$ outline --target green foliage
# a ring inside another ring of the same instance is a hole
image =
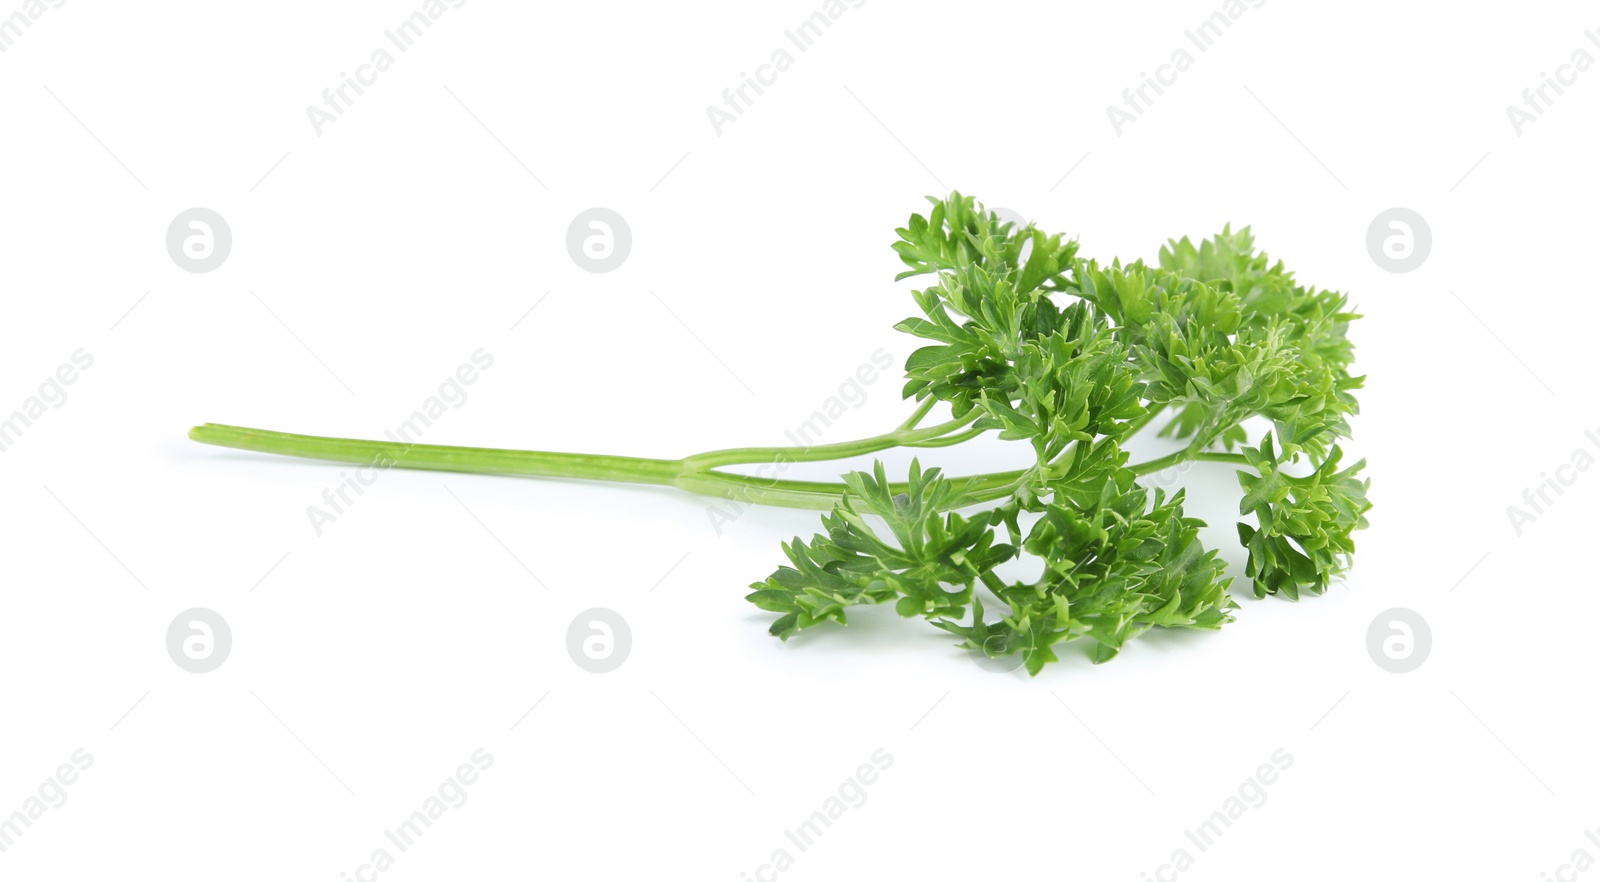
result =
[[[935,469],[923,470],[913,462],[906,493],[892,494],[880,462],[871,475],[856,471],[845,478],[849,489],[835,509],[823,518],[826,533],[817,535],[809,544],[797,538],[783,547],[792,565],[781,569],[747,598],[763,609],[784,614],[773,625],[770,633],[786,639],[797,631],[829,619],[844,624],[846,608],[857,605],[895,601],[897,611],[904,616],[946,617],[960,614],[972,600],[974,581],[1016,554],[1013,547],[994,544],[995,535],[986,516],[973,520],[945,510],[957,503],[955,486]],[[870,514],[882,519],[894,541],[884,541],[864,517]]]
[[[900,616],[921,617],[960,639],[960,646],[995,656],[1019,654],[1031,675],[1057,659],[1056,645],[1084,637],[1095,663],[1115,657],[1128,640],[1152,628],[1221,628],[1235,608],[1224,563],[1198,540],[1202,522],[1184,515],[1185,492],[1147,491],[1137,476],[1188,457],[1236,462],[1243,495],[1238,536],[1249,554],[1246,570],[1256,595],[1320,593],[1349,565],[1353,530],[1365,527],[1367,481],[1356,476],[1364,463],[1338,470],[1361,379],[1348,373],[1354,352],[1345,332],[1354,316],[1342,294],[1305,287],[1256,249],[1249,228],[1224,231],[1196,245],[1186,238],[1168,242],[1153,265],[1079,259],[1077,242],[1001,221],[971,198],[954,192],[900,229],[894,248],[909,269],[896,278],[933,275],[929,286],[912,292],[920,313],[895,327],[928,342],[907,357],[905,397],[949,404],[955,429],[1029,444],[1033,462],[997,494],[969,491],[968,484],[913,461],[907,482],[891,485],[882,464],[846,476],[844,491],[815,538],[784,545],[789,562],[753,588],[749,601],[780,616],[770,630],[783,639],[823,622],[845,623],[849,607],[892,602]],[[1131,467],[1123,447],[1131,435],[1164,411],[1171,416],[1160,433],[1187,443],[1178,456]],[[1272,427],[1252,446],[1244,422],[1261,417]],[[1039,575],[1007,580],[1001,568]]]
[[[824,623],[845,624],[852,606],[892,603],[900,616],[924,618],[970,650],[1020,659],[1033,675],[1057,658],[1058,646],[1077,639],[1095,663],[1113,659],[1131,639],[1153,628],[1217,629],[1232,620],[1231,579],[1217,553],[1200,543],[1201,522],[1184,514],[1185,492],[1147,491],[1137,478],[1189,460],[1235,464],[1242,491],[1238,537],[1249,555],[1245,573],[1256,596],[1321,594],[1348,566],[1369,505],[1361,464],[1339,468],[1362,378],[1351,374],[1350,310],[1344,294],[1307,287],[1257,249],[1248,227],[1196,243],[1169,240],[1154,263],[1083,260],[1074,241],[1003,221],[970,198],[955,192],[900,228],[893,247],[908,269],[896,278],[931,277],[912,294],[919,313],[895,325],[923,342],[907,359],[904,397],[920,402],[912,419],[884,436],[798,448],[732,448],[674,460],[329,438],[213,424],[194,427],[189,437],[207,444],[354,463],[390,460],[396,467],[665,484],[747,503],[827,508],[822,533],[783,546],[789,562],[752,587],[749,602],[778,615],[770,631],[783,639]],[[881,462],[834,485],[723,471],[720,466],[842,459],[896,447],[940,448],[987,434],[1023,445],[1029,465],[1014,471],[948,477],[913,460],[906,481],[890,481]],[[1149,462],[1129,464],[1130,437],[1164,415],[1160,435],[1182,442],[1182,450]],[[951,419],[919,429],[920,418],[947,405]]]
[[[1245,448],[1244,453],[1256,474],[1239,473],[1245,494],[1240,504],[1240,514],[1255,514],[1259,526],[1239,523],[1240,540],[1250,551],[1247,573],[1253,580],[1256,596],[1280,593],[1297,600],[1302,589],[1318,595],[1326,590],[1331,576],[1341,571],[1341,562],[1354,552],[1351,531],[1366,527],[1365,513],[1371,506],[1366,497],[1368,482],[1355,476],[1365,464],[1364,460],[1343,471],[1337,471],[1342,452],[1336,445],[1311,474],[1300,478],[1285,474],[1274,450],[1272,435],[1267,435],[1258,449]]]

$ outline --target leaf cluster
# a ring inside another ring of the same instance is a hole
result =
[[[1185,493],[1146,489],[1124,447],[1133,433],[1165,414],[1160,434],[1184,442],[1182,456],[1229,456],[1240,464],[1240,534],[1255,595],[1321,593],[1347,567],[1369,506],[1360,462],[1340,471],[1340,446],[1358,406],[1348,327],[1355,318],[1344,295],[1300,285],[1285,268],[1257,250],[1249,229],[1225,229],[1208,240],[1169,240],[1155,263],[1082,260],[1077,242],[1004,221],[969,197],[953,193],[899,229],[894,248],[908,269],[897,278],[931,276],[928,286],[911,292],[920,313],[895,326],[925,342],[906,359],[905,398],[946,403],[956,421],[1029,447],[1032,462],[999,497],[976,498],[964,482],[913,461],[907,482],[890,484],[882,464],[845,476],[846,489],[814,538],[784,545],[789,563],[753,587],[749,601],[779,615],[770,631],[783,639],[824,622],[844,624],[850,607],[886,603],[958,637],[961,647],[995,657],[1019,654],[1031,675],[1057,659],[1055,646],[1083,638],[1095,663],[1115,657],[1127,641],[1152,628],[1219,628],[1232,620],[1231,578],[1216,553],[1198,539],[1202,522],[1184,514]],[[1244,423],[1262,417],[1271,428],[1253,445]],[[1003,577],[1000,571],[1038,573],[1028,578]]]

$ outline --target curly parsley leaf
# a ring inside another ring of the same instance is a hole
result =
[[[967,497],[937,471],[914,463],[903,491],[894,492],[881,465],[845,476],[843,495],[823,521],[826,533],[784,546],[791,563],[754,587],[751,602],[781,615],[772,632],[784,638],[825,620],[843,624],[848,606],[893,602],[901,616],[920,616],[960,639],[959,646],[991,656],[1019,654],[1031,675],[1057,659],[1056,646],[1084,637],[1097,664],[1115,657],[1131,639],[1152,628],[1218,628],[1234,619],[1226,565],[1198,539],[1203,523],[1184,514],[1185,492],[1148,491],[1135,481],[1140,472],[1183,459],[1225,459],[1256,470],[1239,472],[1242,491],[1240,541],[1250,552],[1246,572],[1256,595],[1321,593],[1347,566],[1369,505],[1359,463],[1341,472],[1338,440],[1348,437],[1362,378],[1351,376],[1350,312],[1344,295],[1300,286],[1284,268],[1257,250],[1248,227],[1194,243],[1185,238],[1167,242],[1154,264],[1079,260],[1076,243],[1007,222],[956,192],[900,229],[894,248],[909,269],[898,277],[935,276],[912,296],[922,313],[895,326],[927,342],[907,358],[904,397],[947,404],[965,431],[1028,444],[1034,462],[998,493]],[[1163,410],[1171,415],[1160,434],[1187,441],[1176,456],[1130,468],[1122,443]],[[1016,561],[1040,576],[1006,581],[995,568]],[[1257,416],[1273,427],[1252,447],[1244,423]],[[1297,478],[1283,468],[1305,456],[1312,474]],[[970,516],[952,509],[988,505]]]

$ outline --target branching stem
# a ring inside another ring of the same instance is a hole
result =
[[[845,489],[843,482],[804,481],[722,471],[718,466],[759,465],[784,469],[790,463],[838,460],[898,447],[941,447],[982,433],[970,425],[980,416],[975,409],[966,416],[925,428],[916,428],[912,418],[892,432],[853,441],[805,447],[748,447],[711,451],[675,460],[591,454],[419,444],[323,437],[213,424],[198,425],[188,433],[192,440],[217,446],[305,458],[356,464],[378,469],[397,468],[664,485],[745,503],[820,510],[831,509]],[[965,491],[961,496],[964,505],[990,501],[1012,495],[1030,471],[1014,470],[951,478]],[[1243,463],[1242,454],[1180,452],[1131,467],[1138,474],[1146,474],[1188,460]],[[904,484],[893,484],[893,492],[905,492]]]

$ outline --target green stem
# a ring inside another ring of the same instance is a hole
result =
[[[476,448],[332,438],[212,424],[192,428],[188,437],[201,443],[276,454],[375,466],[490,474],[572,478],[672,485],[680,470],[678,461],[617,456],[487,448]]]
[[[1167,407],[1167,403],[1154,404],[1141,416],[1131,421],[1125,437],[1131,438],[1135,434],[1146,426],[1164,411]]]
[[[675,460],[608,455],[434,445],[322,437],[214,424],[197,425],[188,435],[195,441],[230,448],[354,464],[380,469],[397,468],[536,477],[569,478],[667,486],[744,503],[824,510],[831,509],[847,486],[841,482],[799,481],[719,471],[716,465],[774,464],[780,469],[792,462],[833,460],[902,446],[941,446],[976,435],[977,429],[962,430],[979,417],[976,410],[965,417],[922,429],[901,427],[890,433],[850,442],[808,447],[737,448],[710,452]],[[1029,469],[951,477],[962,491],[958,496],[960,507],[1008,497],[1029,474]],[[1179,452],[1131,467],[1136,474],[1146,474],[1189,460],[1248,464],[1243,454]],[[891,493],[909,492],[904,481],[890,484]]]
[[[980,577],[985,586],[997,597],[1002,597],[1001,593],[1005,587],[1004,581],[996,574],[992,570],[986,569],[980,573]]]
[[[729,499],[736,502],[822,510],[831,510],[847,487],[842,482],[816,482],[783,480],[731,474],[713,470],[681,476],[673,486],[692,492]],[[1010,496],[1025,471],[1012,471],[969,476],[955,476],[950,479],[961,489],[957,508]],[[904,482],[891,482],[888,486],[891,493],[909,493],[909,485]]]
[[[939,400],[931,395],[918,406],[918,407],[898,428],[902,430],[914,429],[920,422],[932,409]]]
[[[901,446],[919,448],[932,448],[952,446],[974,438],[986,432],[987,428],[974,427],[957,433],[933,439],[922,441],[908,442]]]
[[[1241,454],[1216,452],[1191,452],[1187,450],[1181,450],[1172,454],[1142,463],[1130,467],[1136,475],[1143,475],[1176,465],[1188,460],[1210,462],[1230,463],[1248,465],[1248,459]]]
[[[936,439],[963,428],[978,419],[981,413],[973,408],[966,416],[925,428],[899,428],[888,433],[857,440],[832,444],[789,447],[761,447],[733,448],[706,452],[687,457],[680,461],[687,469],[702,470],[725,465],[782,462],[803,462],[836,460]]]
[[[838,458],[895,446],[883,442],[883,438],[930,439],[977,419],[975,413],[967,418],[920,430],[900,431],[855,442],[807,448],[744,448],[673,460],[604,455],[418,444],[323,437],[213,424],[195,427],[188,434],[193,441],[225,447],[383,468],[401,468],[519,476],[571,478],[669,486],[746,503],[825,510],[832,508],[846,488],[842,482],[798,481],[722,472],[711,467],[716,464],[784,463]],[[965,490],[962,505],[992,500],[1010,494],[1022,470],[951,478]],[[902,481],[891,485],[892,493],[908,492]],[[767,451],[770,459],[751,458]]]

